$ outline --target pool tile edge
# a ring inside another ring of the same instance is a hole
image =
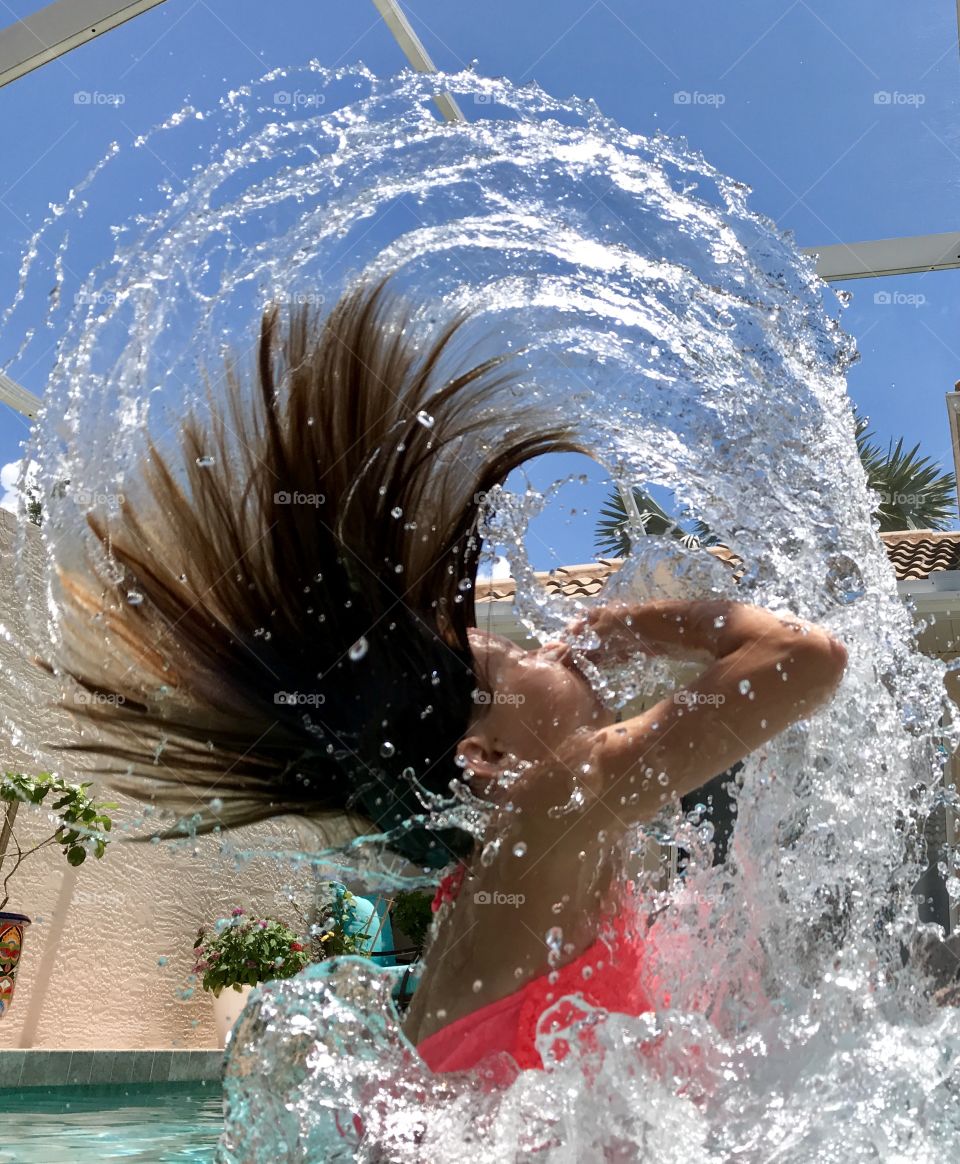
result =
[[[223,1052],[218,1050],[92,1050],[60,1051],[45,1049],[0,1050],[0,1090],[36,1087],[155,1083],[220,1080],[222,1072]]]

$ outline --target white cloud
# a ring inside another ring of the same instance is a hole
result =
[[[21,491],[19,487],[21,474],[22,460],[18,460],[4,465],[0,469],[0,487],[4,491],[0,501],[0,508],[15,514],[21,513]],[[39,468],[35,462],[31,462],[28,472],[28,480],[25,484],[35,484]]]
[[[478,581],[499,581],[509,579],[511,575],[510,563],[506,557],[497,555],[493,561],[488,558],[482,562],[477,575]]]

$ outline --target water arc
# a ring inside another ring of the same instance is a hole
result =
[[[520,350],[525,398],[575,418],[582,442],[621,485],[660,484],[709,524],[743,566],[736,576],[709,555],[661,538],[646,539],[616,578],[616,593],[735,596],[822,622],[846,642],[852,663],[841,696],[818,718],[793,728],[746,762],[732,859],[721,873],[700,867],[673,891],[661,936],[685,970],[671,991],[671,1008],[648,1022],[620,1018],[602,1027],[610,1054],[588,1088],[572,1062],[479,1101],[468,1082],[432,1083],[383,1016],[359,1018],[383,990],[367,970],[346,963],[274,992],[249,1024],[265,1073],[273,1062],[305,1089],[280,1132],[265,1116],[277,1106],[262,1094],[255,1150],[284,1159],[277,1137],[292,1136],[329,1154],[348,1150],[327,1117],[364,1100],[368,1151],[392,1159],[450,1158],[467,1141],[485,1158],[591,1158],[614,1145],[632,1158],[680,1159],[695,1151],[739,1159],[938,1158],[959,1134],[956,1016],[924,1004],[900,953],[917,927],[909,892],[918,871],[911,822],[939,781],[938,745],[944,734],[943,666],[916,654],[912,628],[870,517],[871,503],[855,449],[843,373],[856,352],[809,260],[748,205],[748,192],[679,142],[627,133],[590,103],[467,73],[382,80],[363,70],[308,67],[270,74],[207,111],[186,108],[102,165],[38,231],[24,261],[18,293],[2,317],[7,333],[32,312],[44,318],[6,365],[13,375],[55,334],[57,357],[31,452],[50,511],[45,528],[53,602],[31,613],[53,649],[57,641],[56,569],[73,555],[92,499],[122,494],[150,436],[163,446],[223,351],[248,352],[255,322],[267,302],[310,297],[323,309],[353,277],[392,273],[417,308],[412,323],[427,338],[456,310],[472,312],[463,342]],[[571,610],[522,585],[530,570],[521,542],[530,515],[521,499],[505,498],[491,521],[490,536],[512,547],[521,616],[548,638]],[[104,191],[117,173],[147,173],[174,141],[195,160],[189,173],[163,182],[121,226]],[[229,1159],[253,1149],[243,1126],[253,1098],[237,1084]],[[444,90],[477,112],[468,126],[441,125],[431,107]],[[696,1049],[710,1081],[675,1092],[668,1084]],[[350,1036],[303,1041],[305,1027],[340,1015]],[[277,108],[279,87],[315,94],[311,108]],[[629,1048],[655,1036],[661,1051],[641,1070]],[[292,1042],[305,1057],[304,1075],[289,1060]]]

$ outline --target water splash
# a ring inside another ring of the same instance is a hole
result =
[[[412,326],[426,337],[458,307],[476,313],[468,332],[483,350],[521,347],[525,396],[577,418],[582,442],[620,484],[670,488],[684,511],[706,522],[730,550],[736,571],[709,554],[662,538],[644,538],[606,594],[737,597],[822,622],[848,645],[851,666],[840,695],[822,715],[787,732],[746,762],[730,861],[712,870],[693,823],[658,822],[659,837],[681,840],[693,855],[686,879],[663,898],[650,939],[652,969],[670,983],[670,1008],[657,1017],[613,1018],[597,1027],[607,1052],[587,1069],[572,1057],[493,1090],[480,1079],[430,1079],[387,1014],[386,988],[369,968],[330,966],[266,993],[235,1043],[225,1159],[317,1157],[406,1160],[460,1158],[466,1145],[478,1159],[688,1159],[694,1154],[744,1160],[949,1159],[960,1133],[957,1014],[932,1010],[900,952],[915,939],[916,832],[940,773],[943,666],[914,652],[912,627],[870,516],[871,500],[856,453],[843,373],[856,353],[837,321],[838,306],[789,239],[747,207],[747,193],[680,142],[631,134],[602,116],[593,103],[467,74],[382,81],[361,68],[330,71],[314,66],[272,73],[205,112],[186,108],[100,165],[31,240],[5,326],[26,336],[6,369],[26,367],[54,332],[58,350],[32,452],[50,508],[44,532],[52,564],[68,550],[89,497],[116,497],[150,434],[164,447],[188,404],[201,398],[197,364],[229,348],[248,352],[261,309],[272,299],[331,303],[352,276],[398,270],[400,285],[420,307]],[[486,521],[517,577],[519,615],[545,641],[584,605],[549,597],[537,585],[521,541],[538,499],[502,494]],[[119,166],[137,174],[144,204],[120,227],[107,186]],[[662,680],[641,665],[596,680],[616,704]],[[445,89],[476,117],[468,126],[438,123],[431,98]],[[366,1138],[349,1142],[350,1126],[330,1133],[331,1112],[361,1114]],[[54,591],[34,617],[55,640],[57,608]],[[309,109],[276,98],[291,89],[316,95]],[[110,256],[90,271],[89,253]]]

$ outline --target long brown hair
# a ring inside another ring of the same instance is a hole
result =
[[[348,290],[324,320],[309,306],[291,307],[285,327],[277,305],[263,313],[257,348],[257,391],[248,391],[233,359],[225,363],[225,390],[208,391],[208,418],[192,413],[181,423],[179,458],[164,457],[152,441],[117,515],[87,514],[92,534],[82,570],[60,570],[62,650],[54,666],[77,683],[64,704],[97,726],[99,739],[68,746],[94,755],[114,786],[182,812],[199,812],[199,829],[233,826],[288,812],[319,816],[355,811],[390,833],[390,846],[423,865],[440,866],[470,843],[462,830],[426,828],[423,815],[433,796],[449,797],[456,744],[467,728],[476,686],[467,632],[475,624],[474,593],[484,496],[527,459],[550,451],[580,451],[568,426],[523,403],[516,378],[499,355],[459,371],[450,367],[466,315],[453,319],[426,348],[416,347],[408,309],[384,281]]]

